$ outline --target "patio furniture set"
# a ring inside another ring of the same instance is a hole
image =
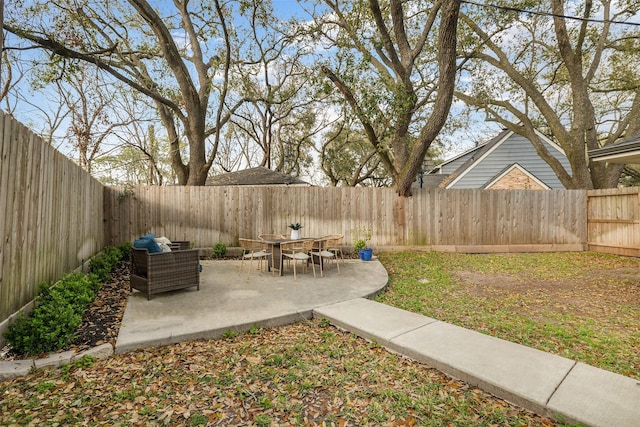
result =
[[[343,235],[339,234],[329,235],[319,238],[288,238],[284,235],[276,234],[262,234],[256,239],[239,238],[242,251],[242,259],[240,270],[242,272],[244,260],[249,260],[248,274],[251,274],[251,264],[254,259],[258,260],[258,268],[262,268],[262,261],[266,259],[269,270],[274,274],[275,269],[279,270],[279,276],[283,275],[285,258],[293,267],[294,280],[297,279],[297,266],[299,260],[302,264],[303,272],[307,271],[309,263],[312,267],[314,276],[316,278],[316,262],[320,270],[320,277],[324,277],[325,261],[327,261],[327,269],[331,260],[335,262],[338,274],[340,272],[338,258],[339,256],[344,261],[342,246]]]
[[[130,287],[142,292],[150,300],[152,295],[164,292],[193,287],[199,290],[199,276],[201,269],[198,249],[190,249],[190,241],[171,241],[164,237],[157,238],[154,234],[147,234],[134,241],[130,259]],[[258,268],[262,269],[262,261],[267,261],[267,266],[273,275],[276,268],[283,275],[284,260],[293,265],[293,277],[297,280],[297,265],[300,260],[304,273],[310,263],[316,278],[316,262],[320,270],[320,277],[324,276],[324,263],[333,260],[339,273],[338,256],[344,261],[342,246],[343,236],[339,234],[325,236],[321,238],[311,238],[291,239],[279,234],[262,234],[256,239],[239,239],[242,251],[242,259],[240,267],[240,274],[243,269],[245,260],[249,261],[248,275],[251,274],[253,260],[258,260]]]

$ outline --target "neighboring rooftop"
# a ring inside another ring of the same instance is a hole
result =
[[[269,169],[265,167],[256,167],[247,169],[208,177],[205,185],[217,186],[244,185],[254,186],[257,185],[268,185],[275,186],[282,185],[286,186],[290,185],[299,186],[311,186],[311,184],[296,177],[280,173]]]
[[[636,135],[622,140],[598,149],[590,150],[589,153],[590,158],[595,161],[605,161],[611,163],[625,163],[640,164],[640,135]]]

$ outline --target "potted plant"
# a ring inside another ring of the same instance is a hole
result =
[[[299,223],[293,223],[287,226],[292,229],[291,230],[291,239],[292,239],[296,240],[301,238],[301,231],[300,231],[303,226]]]
[[[367,242],[371,239],[372,232],[370,227],[360,227],[353,230],[352,231],[353,244],[354,252],[359,254],[361,260],[366,261],[370,261],[372,257],[372,249]]]

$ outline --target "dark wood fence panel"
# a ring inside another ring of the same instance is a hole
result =
[[[63,274],[79,267],[83,261],[100,251],[105,245],[103,232],[104,226],[102,185],[83,170],[54,149],[13,118],[0,112],[0,246],[0,323],[33,299],[41,283],[55,280]]]
[[[582,250],[586,240],[586,191],[430,190],[419,190],[409,199],[398,198],[393,189],[379,188],[259,187],[153,187],[139,186],[131,189],[110,188],[105,191],[105,207],[109,221],[105,222],[105,234],[110,243],[119,244],[149,232],[175,239],[191,239],[197,247],[205,248],[219,242],[236,247],[239,237],[254,237],[261,233],[288,233],[287,225],[296,222],[303,224],[303,236],[320,236],[330,233],[344,233],[346,246],[352,244],[352,229],[369,226],[373,231],[372,246],[377,247],[396,247],[421,246],[447,250],[467,249],[484,251],[499,250]]]

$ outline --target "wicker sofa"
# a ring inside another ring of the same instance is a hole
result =
[[[198,249],[190,250],[174,250],[170,252],[150,253],[146,249],[132,248],[131,253],[130,286],[144,293],[150,300],[152,295],[164,292],[186,288],[195,286],[199,291],[199,253]],[[180,242],[180,247],[189,247],[189,242]]]

